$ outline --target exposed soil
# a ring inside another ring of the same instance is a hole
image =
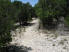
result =
[[[35,19],[31,22],[32,25],[29,26],[26,26],[26,28],[25,29],[23,27],[16,29],[16,31],[13,31],[11,32],[12,33],[12,38],[14,39],[12,41],[11,43],[12,45],[16,45],[16,46],[25,46],[25,48],[24,47],[23,48],[21,48],[21,50],[27,50],[27,51],[21,51],[19,49],[15,49],[15,50],[19,50],[18,52],[69,52],[69,36],[63,36],[63,35],[59,35],[55,33],[52,33],[50,31],[46,30],[46,33],[43,33],[42,30],[38,30],[38,27],[39,27],[39,19]],[[26,47],[28,47],[30,50],[27,49]],[[22,31],[20,32],[20,30]],[[16,52],[17,52],[17,51]]]

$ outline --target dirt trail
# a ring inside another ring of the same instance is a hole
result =
[[[53,35],[55,34],[49,32],[48,30],[47,33],[43,33],[40,31],[38,31],[39,21],[39,19],[36,19],[34,20],[30,23],[34,25],[32,25],[27,27],[24,33],[22,30],[24,29],[22,27],[21,30],[22,32],[19,33],[19,29],[16,30],[16,36],[15,34],[13,31],[12,34],[15,35],[15,37],[13,37],[13,39],[11,43],[12,44],[17,44],[19,46],[26,46],[31,48],[32,50],[26,52],[69,52],[69,36],[57,36],[57,34]],[[19,52],[21,52],[20,50]],[[56,35],[56,36],[55,37],[55,35]]]

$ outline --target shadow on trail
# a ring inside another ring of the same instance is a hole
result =
[[[32,48],[30,47],[23,46],[19,46],[11,45],[13,46],[9,46],[1,48],[1,52],[27,52],[32,50]]]
[[[34,23],[27,23],[26,27],[27,26],[31,26],[36,24]]]
[[[24,23],[26,24],[17,25],[16,24],[15,29],[21,26],[23,27],[26,26],[31,26],[36,24],[34,23]]]
[[[14,30],[18,28],[23,27],[24,28],[26,26],[31,26],[36,24],[34,23],[27,23],[23,24],[20,25],[20,24],[14,26],[12,30]]]

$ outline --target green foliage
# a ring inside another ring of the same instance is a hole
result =
[[[37,16],[43,16],[41,15],[42,13],[42,8],[41,8],[39,3],[37,3],[34,8],[35,10],[35,14],[36,12]]]
[[[69,15],[67,15],[65,19],[65,23],[69,26]]]
[[[27,24],[28,21],[32,19],[33,15],[32,17],[33,12],[32,14],[33,9],[31,8],[33,8],[29,3],[25,3],[25,5],[24,3],[21,9],[21,10],[18,15],[18,20],[19,18],[20,23],[24,25]]]
[[[26,21],[30,21],[28,20],[32,19],[33,15],[34,17],[35,11],[32,6],[28,3],[25,3],[25,4],[19,1],[16,1],[12,2],[9,0],[0,0],[0,48],[2,46],[6,46],[8,42],[9,43],[12,39],[11,38],[11,33],[10,35],[11,30],[16,26],[13,25],[17,22],[16,21],[20,23],[20,24],[24,24],[28,22]]]
[[[11,2],[7,0],[8,1],[0,0],[0,47],[5,45],[10,42],[8,41],[11,41],[11,37],[10,30],[12,29],[13,25],[13,21],[11,17]]]
[[[16,22],[18,20],[19,16],[18,16],[21,11],[21,10],[23,7],[23,3],[19,1],[14,1],[12,4],[12,13],[11,13],[13,16],[13,18]]]
[[[67,10],[66,12],[67,8],[67,0],[39,0],[39,1],[35,6],[36,13],[37,13],[40,18],[40,19],[44,26],[45,25],[52,26],[52,25],[56,25],[57,22],[58,24],[58,22],[61,17],[61,16],[66,17]],[[55,18],[56,22],[56,23],[53,21]],[[49,24],[50,24],[50,25],[49,25]]]

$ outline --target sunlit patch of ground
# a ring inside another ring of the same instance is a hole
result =
[[[12,33],[14,36],[13,38],[12,36],[13,39],[11,43],[12,44],[14,44],[20,46],[24,46],[22,45],[29,47],[31,47],[33,49],[27,52],[69,52],[69,36],[62,36],[55,33],[55,34],[48,31],[46,32],[48,33],[44,33],[40,30],[38,30],[39,23],[39,19],[35,19],[30,23],[35,23],[33,25],[29,26],[24,30],[25,29],[21,27],[21,31],[19,34],[20,29],[19,31],[20,28],[16,29],[16,34],[13,30]]]

